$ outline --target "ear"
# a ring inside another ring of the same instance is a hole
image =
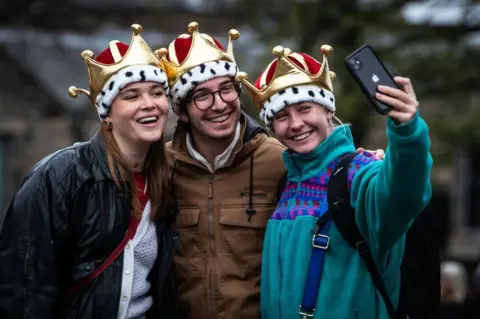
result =
[[[332,120],[335,114],[336,113],[327,110],[327,118],[328,120]]]

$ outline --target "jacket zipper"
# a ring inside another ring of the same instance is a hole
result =
[[[296,185],[292,195],[290,199],[288,200],[286,209],[284,214],[282,217],[282,223],[280,223],[280,234],[278,258],[280,272],[279,289],[277,301],[279,319],[283,316],[283,310],[282,295],[281,293],[283,289],[282,281],[283,279],[282,259],[283,245],[283,233],[282,231],[285,219],[287,219],[287,215],[290,210],[295,207],[296,199],[301,186],[302,180],[302,175],[301,173],[299,180]],[[287,182],[288,185],[288,179]]]
[[[209,291],[208,296],[210,312],[210,318],[215,318],[214,292],[216,286],[215,277],[216,279],[215,262],[216,260],[215,249],[214,222],[213,217],[213,174],[211,174],[209,179],[208,194],[208,224],[209,242],[209,246],[210,252],[208,262],[208,281]]]

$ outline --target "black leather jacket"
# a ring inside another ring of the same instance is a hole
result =
[[[111,266],[89,284],[69,298],[64,298],[73,280],[84,277],[93,271],[121,242],[127,229],[130,212],[130,192],[118,192],[107,166],[103,138],[97,133],[89,142],[80,143],[52,154],[37,164],[25,179],[21,188],[9,206],[0,237],[0,318],[50,319],[55,318],[116,319],[120,300],[123,259],[123,254],[113,262]],[[148,314],[147,318],[176,318],[176,293],[171,264],[180,236],[177,232],[167,227],[164,217],[174,212],[170,209],[157,220],[158,257],[149,278],[152,285],[151,293],[155,304]]]

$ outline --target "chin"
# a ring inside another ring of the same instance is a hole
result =
[[[235,133],[235,128],[237,127],[232,127],[234,128],[231,128],[223,130],[210,130],[206,132],[207,135],[214,139],[221,140],[227,139],[232,137]]]
[[[301,154],[307,154],[311,152],[315,149],[316,146],[312,146],[307,145],[303,146],[287,146],[289,149],[296,153]]]
[[[162,138],[163,135],[162,132],[158,132],[160,133],[156,133],[152,134],[153,133],[147,134],[139,134],[138,138],[139,142],[143,143],[147,143],[151,144],[158,141]]]
[[[309,141],[306,141],[303,143],[294,142],[290,140],[286,145],[289,149],[296,153],[301,154],[307,154],[313,151],[322,141],[317,138],[314,138],[317,136],[312,136]]]

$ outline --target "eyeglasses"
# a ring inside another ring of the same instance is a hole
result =
[[[203,92],[193,96],[191,100],[195,105],[198,109],[203,111],[209,109],[214,105],[215,101],[215,94],[218,93],[222,101],[226,103],[230,103],[236,100],[239,96],[240,90],[237,84],[232,83],[224,86],[219,90],[212,92]]]

